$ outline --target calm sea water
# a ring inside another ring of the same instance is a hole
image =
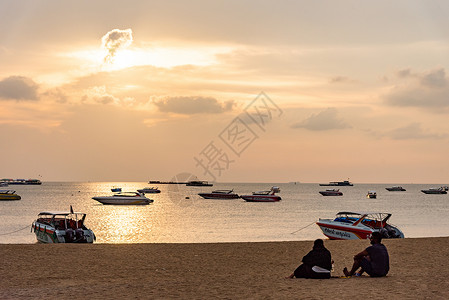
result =
[[[339,187],[345,195],[338,197],[323,197],[317,192],[327,188],[314,184],[287,183],[281,184],[217,183],[212,187],[188,187],[184,185],[159,185],[160,194],[146,194],[149,198],[154,199],[154,203],[144,206],[121,206],[103,205],[92,199],[93,196],[113,194],[110,190],[113,186],[119,186],[124,191],[133,191],[150,185],[144,182],[109,182],[86,183],[44,182],[42,186],[22,185],[8,186],[22,196],[21,201],[0,201],[0,243],[36,243],[36,238],[29,228],[40,211],[68,211],[71,204],[75,210],[87,213],[86,224],[96,233],[97,243],[174,243],[280,241],[312,240],[325,237],[314,223],[320,218],[333,218],[338,211],[377,211],[393,213],[390,223],[397,225],[404,233],[406,237],[426,237],[449,236],[449,195],[427,195],[420,192],[421,189],[440,186],[443,184],[427,185],[411,184],[402,186],[408,190],[404,192],[388,192],[384,188],[396,184],[356,184],[352,187]],[[274,203],[249,203],[241,199],[233,200],[209,200],[200,198],[197,193],[211,191],[217,189],[232,189],[239,194],[249,194],[254,191],[267,190],[273,185],[280,186],[282,201]],[[367,190],[376,190],[378,195],[377,199],[366,199]]]

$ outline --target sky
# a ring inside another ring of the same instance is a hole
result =
[[[355,183],[448,183],[449,123],[449,1],[323,1],[220,1],[110,1],[0,0],[0,155],[1,159],[0,178],[37,178],[43,181],[130,181],[167,180],[186,177],[219,182],[325,182],[348,179]]]

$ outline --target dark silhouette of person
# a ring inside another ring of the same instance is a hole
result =
[[[372,245],[368,247],[363,251],[359,253],[354,256],[354,262],[352,267],[350,271],[345,267],[343,270],[345,276],[351,276],[355,274],[357,276],[361,276],[365,272],[372,277],[381,277],[386,276],[389,270],[389,257],[387,249],[381,242],[382,240],[382,236],[380,232],[373,232],[370,239]],[[357,274],[356,271],[361,268]]]
[[[330,278],[330,274],[332,267],[333,262],[331,258],[331,254],[329,250],[324,247],[324,243],[322,239],[316,239],[314,243],[313,249],[306,255],[302,258],[302,264],[289,276],[286,278],[305,278],[322,279],[326,279]]]

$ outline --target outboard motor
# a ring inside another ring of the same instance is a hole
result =
[[[67,243],[72,243],[74,241],[75,237],[75,233],[73,229],[69,228],[67,230],[66,228],[65,241]]]
[[[76,240],[77,242],[81,242],[85,241],[84,231],[80,228],[77,228],[75,231]]]

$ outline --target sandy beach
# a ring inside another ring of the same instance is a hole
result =
[[[255,299],[327,299],[331,298],[398,299],[449,299],[449,274],[446,264],[449,253],[449,238],[435,238],[384,240],[390,254],[390,272],[386,278],[355,277],[341,279],[343,267],[351,265],[353,254],[358,253],[369,245],[369,241],[335,241],[325,240],[325,246],[330,250],[335,261],[334,278],[327,280],[297,279],[285,279],[298,265],[301,259],[312,247],[313,241],[285,242],[194,244],[59,244],[55,245],[33,244],[0,244],[1,265],[0,299],[54,298],[71,299],[160,299],[164,298],[207,299],[213,298],[236,299],[246,298]]]

